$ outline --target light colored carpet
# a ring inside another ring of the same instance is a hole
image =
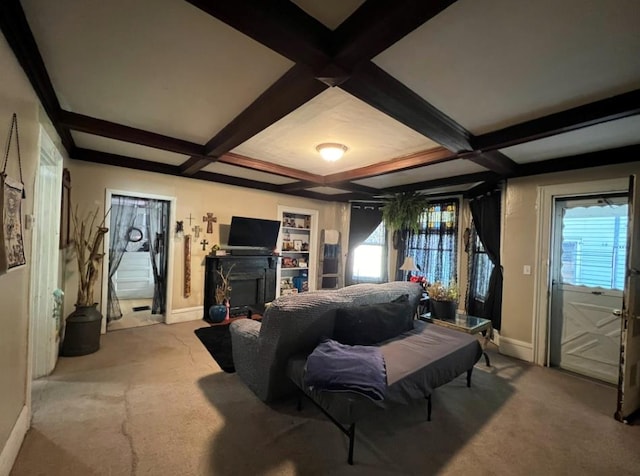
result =
[[[491,352],[493,368],[485,367],[482,359],[475,369],[472,388],[466,388],[464,376],[434,392],[433,422],[426,422],[426,402],[396,409],[359,425],[355,450],[355,466],[346,465],[347,439],[309,403],[297,413],[294,399],[268,406],[259,401],[234,374],[223,373],[192,332],[204,323],[198,321],[174,325],[161,325],[125,330],[102,336],[100,352],[87,356],[61,359],[51,377],[34,382],[34,419],[11,475],[337,475],[429,475],[434,474],[565,475],[640,474],[640,426],[627,426],[613,420],[616,395],[615,388],[553,370],[536,367]]]

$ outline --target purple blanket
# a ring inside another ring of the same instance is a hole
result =
[[[316,347],[307,359],[304,380],[305,385],[313,389],[340,392],[350,391],[360,394],[377,401],[383,400],[387,384],[385,362],[379,347],[344,345],[331,339],[326,339]]]

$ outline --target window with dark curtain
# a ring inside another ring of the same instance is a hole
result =
[[[482,309],[478,312],[468,309],[471,314],[475,313],[480,317],[491,319],[493,328],[499,331],[501,326],[502,287],[503,281],[502,268],[500,260],[500,232],[501,210],[501,190],[496,190],[475,198],[470,199],[469,205],[473,221],[478,237],[481,242],[486,253],[492,264],[487,291],[482,305]]]
[[[459,205],[457,199],[430,203],[420,219],[420,227],[418,232],[409,232],[407,237],[404,256],[412,256],[416,264],[422,270],[419,274],[424,275],[429,282],[440,281],[448,284],[451,280],[457,280],[457,255],[458,215]]]
[[[494,266],[489,257],[478,235],[474,224],[472,222],[470,239],[469,254],[468,258],[469,262],[467,308],[468,313],[474,315],[482,315],[484,311],[484,304],[487,297],[491,273]]]
[[[345,284],[350,285],[359,282],[358,277],[353,275],[354,265],[354,261],[356,258],[356,249],[366,241],[378,227],[382,221],[382,205],[379,203],[361,203],[352,203],[351,211],[348,248],[345,277]],[[387,256],[385,251],[382,256]]]

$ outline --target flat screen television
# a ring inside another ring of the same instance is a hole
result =
[[[236,246],[262,248],[273,250],[276,246],[281,223],[280,221],[261,219],[233,216],[231,222],[228,243],[229,246]]]

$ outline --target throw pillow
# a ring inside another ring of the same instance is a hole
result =
[[[337,312],[334,330],[334,340],[346,345],[373,345],[392,338],[413,328],[413,317],[414,311],[407,294],[389,303],[373,304],[347,308],[339,308]]]

